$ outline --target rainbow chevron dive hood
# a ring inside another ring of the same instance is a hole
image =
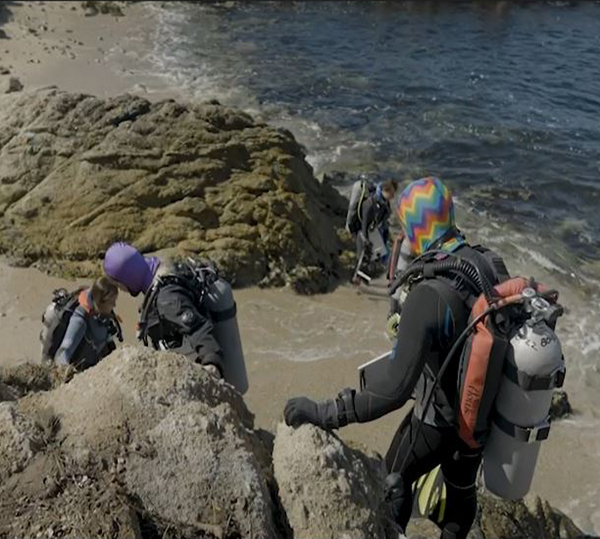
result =
[[[438,179],[434,177],[428,177],[414,181],[408,185],[402,193],[398,202],[397,213],[411,248],[412,254],[418,256],[424,253],[437,241],[444,237],[449,236],[442,248],[448,251],[453,251],[465,242],[455,226],[454,205],[449,189]],[[456,235],[452,236],[448,233],[456,229]]]

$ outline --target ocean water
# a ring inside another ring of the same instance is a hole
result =
[[[407,179],[435,173],[453,185],[458,193],[500,216],[530,225],[546,219],[553,232],[585,260],[600,261],[600,215],[596,210],[600,203],[600,61],[600,3],[556,3],[515,6],[499,3],[445,5],[432,2],[311,2],[307,3],[262,2],[213,7],[180,4],[163,11],[161,30],[156,37],[157,58],[164,73],[199,98],[216,98],[263,116],[268,121],[291,129],[304,146],[317,174],[329,171],[375,172]]]
[[[535,3],[406,1],[402,2],[228,2],[220,4],[169,3],[153,5],[160,20],[152,40],[153,74],[161,73],[169,83],[197,100],[217,99],[224,104],[239,107],[272,124],[291,130],[302,145],[318,177],[332,172],[365,173],[408,180],[434,173],[450,185],[457,200],[459,224],[473,242],[483,242],[503,254],[512,273],[534,276],[559,289],[566,312],[558,324],[568,368],[567,386],[579,414],[569,428],[584,434],[600,425],[600,2],[541,2]],[[586,528],[600,527],[599,508],[580,514]],[[330,357],[336,350],[326,350],[326,339],[319,354],[292,354],[300,360]],[[280,356],[290,357],[290,349],[281,349]],[[598,469],[589,481],[600,480]],[[597,436],[591,451],[600,447]]]

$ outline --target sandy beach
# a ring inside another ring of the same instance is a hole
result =
[[[157,99],[182,96],[161,77],[139,76],[150,64],[140,53],[145,50],[149,51],[153,33],[161,30],[156,27],[152,9],[139,4],[127,7],[127,16],[118,17],[107,14],[86,17],[79,2],[7,2],[8,22],[2,26],[9,39],[0,41],[0,65],[11,70],[12,74],[20,79],[26,89],[57,85],[64,90],[86,93],[103,97],[112,96],[127,92]]]
[[[332,294],[310,297],[298,296],[290,290],[249,288],[235,291],[250,383],[246,402],[255,415],[258,427],[273,430],[281,418],[286,399],[296,395],[307,395],[315,399],[330,398],[345,387],[357,387],[357,366],[384,351],[390,346],[382,331],[388,304],[382,289],[373,286],[371,294],[360,294],[350,286],[341,286]],[[144,52],[150,55],[153,32],[159,32],[153,10],[142,3],[127,7],[124,18],[107,15],[85,16],[78,2],[17,2],[7,5],[8,19],[0,24],[9,39],[0,40],[0,63],[24,84],[25,90],[52,85],[71,91],[89,93],[103,97],[134,92],[153,100],[171,97],[185,100],[189,98],[159,75],[150,76],[145,73],[151,62]],[[571,516],[584,530],[600,532],[600,478],[597,436],[575,417],[554,425],[551,440],[544,444],[534,483],[534,491]],[[35,269],[12,268],[3,261],[0,266],[0,364],[9,366],[25,361],[38,361],[40,317],[55,287],[74,288],[73,282],[45,275]],[[405,408],[369,424],[346,427],[339,435],[348,442],[383,454],[405,412]],[[117,312],[123,317],[126,342],[135,343],[134,331],[139,300],[121,294]]]

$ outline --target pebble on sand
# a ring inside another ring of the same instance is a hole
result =
[[[11,77],[7,80],[0,80],[0,93],[4,93],[6,94],[16,92],[23,90],[24,86],[18,78],[14,77]]]

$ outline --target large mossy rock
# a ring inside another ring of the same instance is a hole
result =
[[[289,132],[255,122],[250,116],[215,103],[184,105],[171,100],[155,103],[130,95],[105,100],[82,94],[70,94],[52,88],[0,97],[0,251],[9,254],[17,264],[36,264],[62,275],[97,275],[104,250],[115,240],[129,241],[145,252],[202,256],[215,260],[228,279],[238,286],[258,284],[275,285],[289,284],[304,292],[325,291],[347,270],[348,244],[343,229],[346,201],[335,189],[316,180],[300,146]]]
[[[547,502],[537,497],[528,497],[524,500],[514,502],[500,499],[486,492],[482,491],[479,496],[480,509],[474,528],[469,537],[471,539],[593,539],[593,537],[581,531],[570,518],[554,508]]]

